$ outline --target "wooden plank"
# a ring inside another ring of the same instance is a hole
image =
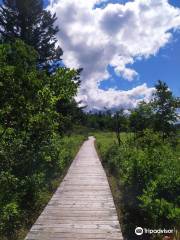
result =
[[[31,229],[25,239],[28,240],[94,240],[96,239],[101,240],[123,240],[121,231],[114,203],[106,175],[97,154],[94,145],[94,138],[90,136],[89,140],[85,141],[70,167],[68,173],[48,204]]]

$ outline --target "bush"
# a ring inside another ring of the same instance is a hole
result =
[[[0,226],[0,230],[4,236],[8,238],[9,239],[15,239],[16,235],[16,231],[20,228],[21,224],[21,211],[17,203],[16,202],[12,202],[3,206],[0,211],[1,211]]]
[[[145,130],[142,135],[134,143],[134,139],[127,137],[121,146],[113,143],[107,147],[106,152],[103,150],[103,161],[108,170],[116,177],[117,181],[120,185],[122,196],[121,201],[121,205],[123,213],[123,223],[125,230],[124,234],[130,239],[136,239],[137,237],[134,233],[134,229],[138,226],[154,229],[165,228],[179,228],[180,218],[180,176],[179,178],[180,166],[175,149],[169,144],[168,139],[164,142],[160,135],[149,130]],[[101,153],[103,141],[98,138],[98,145]]]
[[[76,93],[78,85],[77,80],[78,71],[65,68],[60,68],[50,76],[46,71],[37,69],[37,54],[34,49],[28,46],[21,41],[18,40],[11,44],[1,44],[0,47],[0,187],[1,191],[0,196],[0,223],[0,238],[5,236],[9,239],[15,238],[16,232],[19,228],[20,219],[26,225],[31,224],[31,220],[38,212],[44,203],[39,203],[42,198],[42,192],[46,192],[49,188],[49,186],[54,179],[61,176],[73,155],[69,153],[69,145],[58,135],[60,127],[63,123],[64,119],[62,114],[57,113],[57,104],[60,99],[66,99],[70,102]],[[80,144],[80,140],[77,140],[77,144]]]

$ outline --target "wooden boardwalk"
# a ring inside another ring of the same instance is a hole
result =
[[[85,141],[73,162],[66,176],[54,195],[30,231],[25,239],[28,240],[96,240],[94,239],[103,240],[121,240],[123,239],[118,219],[111,192],[106,175],[97,154],[94,145],[94,138],[90,136],[89,140]]]

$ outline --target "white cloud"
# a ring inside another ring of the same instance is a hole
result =
[[[109,109],[126,108],[124,109],[134,108],[137,104],[139,102],[143,100],[147,102],[150,100],[152,93],[154,89],[152,88],[148,88],[146,84],[143,84],[143,85],[136,87],[131,90],[126,91],[122,91],[113,89],[108,89],[110,90],[106,91],[99,89],[94,90],[93,88],[89,88],[89,89],[81,93],[77,99],[78,100],[83,100],[83,103],[88,106],[87,110],[92,110],[90,109],[98,110],[105,109],[103,108]]]
[[[180,9],[170,5],[167,0],[136,0],[122,4],[116,4],[106,3],[105,8],[94,8],[95,4],[109,1],[103,0],[54,0],[49,7],[51,11],[56,12],[58,18],[57,23],[60,27],[60,31],[57,36],[64,51],[64,55],[63,59],[65,64],[70,67],[83,67],[82,82],[77,99],[82,99],[89,109],[101,109],[105,107],[112,108],[116,108],[120,106],[128,107],[132,107],[136,105],[140,99],[149,100],[154,88],[149,88],[144,84],[128,91],[124,91],[112,89],[105,91],[99,88],[100,82],[110,77],[106,67],[110,65],[114,68],[117,75],[127,80],[132,81],[138,74],[130,65],[138,58],[147,58],[154,55],[171,40],[172,36],[171,30],[177,30],[180,26]]]

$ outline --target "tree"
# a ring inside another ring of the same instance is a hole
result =
[[[119,147],[121,143],[121,134],[125,129],[126,131],[127,125],[127,118],[125,114],[124,115],[124,110],[122,109],[118,111],[114,114],[113,123],[114,121],[114,127],[116,134],[116,136],[118,141]]]
[[[64,124],[63,114],[61,115],[57,113],[56,108],[57,102],[65,98],[71,102],[76,93],[78,85],[73,81],[76,77],[77,71],[66,68],[61,68],[56,71],[56,73],[50,76],[45,73],[45,71],[40,71],[36,69],[36,62],[37,54],[33,49],[22,42],[18,40],[13,44],[4,44],[0,45],[0,137],[1,145],[3,148],[3,142],[12,143],[7,147],[11,147],[11,152],[16,151],[16,146],[13,151],[13,143],[18,137],[19,141],[15,144],[20,144],[20,146],[17,155],[22,160],[16,163],[21,165],[24,159],[24,167],[21,173],[25,172],[31,174],[40,162],[40,160],[35,161],[40,153],[43,152],[38,150],[45,145],[49,143],[54,132],[58,131],[59,126]],[[12,155],[11,160],[16,157]],[[26,151],[30,153],[26,156]],[[13,167],[14,171],[16,171],[16,167]],[[7,158],[7,164],[9,162],[8,157]],[[6,164],[0,168],[3,169]],[[10,168],[8,164],[6,169]],[[25,163],[29,161],[29,165]],[[33,161],[33,165],[31,165],[31,161]],[[21,147],[22,149],[22,157],[21,154]],[[4,160],[0,162],[3,164]]]
[[[172,93],[168,87],[166,83],[159,80],[155,86],[156,90],[154,94],[154,97],[151,104],[152,104],[155,115],[155,130],[162,132],[163,139],[169,136],[175,129],[174,125],[177,120],[177,115],[176,111],[178,107],[179,103],[178,99],[173,96]]]
[[[1,42],[14,42],[15,38],[19,38],[23,40],[27,44],[34,47],[38,53],[40,62],[46,62],[50,60],[60,60],[60,56],[62,55],[62,51],[60,47],[56,47],[56,41],[55,35],[58,31],[58,27],[53,27],[56,20],[56,14],[52,15],[49,11],[43,9],[43,0],[4,0],[0,8],[0,32]]]
[[[29,214],[33,212],[37,206],[40,195],[40,189],[44,189],[48,183],[48,179],[52,178],[62,170],[60,158],[64,158],[60,154],[63,148],[56,139],[59,127],[59,125],[64,124],[63,114],[59,114],[56,110],[57,102],[66,98],[70,103],[76,94],[78,85],[75,81],[77,78],[77,71],[66,68],[59,68],[54,74],[50,75],[45,71],[37,69],[37,54],[32,47],[28,46],[20,40],[16,40],[13,44],[0,44],[0,188],[0,239],[4,239],[1,236],[5,236],[9,239],[14,239],[17,229],[21,226],[23,222],[27,222]]]
[[[150,104],[143,102],[141,102],[136,108],[132,110],[129,118],[129,122],[131,130],[135,133],[139,135],[142,135],[143,131],[147,128],[153,128],[153,118],[154,120],[152,107]]]
[[[60,134],[68,133],[70,135],[73,129],[76,124],[79,125],[84,114],[82,108],[78,106],[78,103],[73,99],[69,99],[63,98],[65,99],[60,99],[57,103],[57,112],[61,115],[61,119],[63,116],[63,124],[60,124],[59,126],[59,130]]]

